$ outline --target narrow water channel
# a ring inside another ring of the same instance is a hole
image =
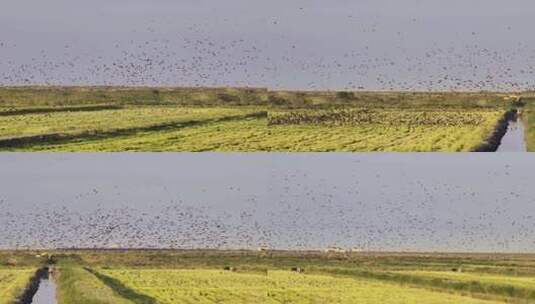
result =
[[[33,304],[57,304],[56,293],[56,285],[54,281],[52,276],[48,274],[42,278],[39,284],[38,289],[31,302]]]
[[[516,118],[513,120],[509,121],[507,130],[500,143],[496,152],[527,152],[527,148],[525,140],[524,125],[522,119]]]

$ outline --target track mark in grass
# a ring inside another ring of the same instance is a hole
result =
[[[100,105],[76,106],[52,107],[43,107],[21,108],[16,108],[4,110],[0,110],[0,116],[12,116],[16,115],[37,114],[49,113],[58,112],[77,112],[88,111],[115,110],[123,109],[124,107],[121,105],[108,105],[98,104]]]
[[[0,140],[0,149],[27,147],[38,145],[59,144],[77,140],[83,141],[100,140],[112,137],[134,135],[140,132],[163,131],[163,130],[184,128],[206,124],[236,120],[241,120],[251,118],[267,117],[266,111],[262,111],[244,115],[236,115],[219,118],[203,120],[195,120],[165,123],[141,127],[137,127],[104,131],[94,130],[71,134],[54,133],[10,138]]]
[[[34,277],[35,271],[34,269],[6,269],[2,268],[0,271],[0,304],[25,303],[26,298],[26,294],[32,292],[28,289],[31,288],[32,277]]]
[[[44,279],[48,281],[49,275],[49,267],[44,267],[37,270],[30,280],[26,287],[24,291],[18,300],[17,304],[43,303],[36,299],[36,295],[41,287]],[[51,302],[45,300],[45,303],[53,304],[58,302],[54,300]],[[50,295],[54,298],[54,293]],[[56,287],[53,283],[52,288]]]
[[[102,270],[102,273],[116,278],[122,282],[153,297],[160,303],[230,303],[234,304],[265,303],[386,303],[394,304],[407,303],[432,303],[436,304],[451,303],[467,303],[478,304],[499,302],[475,299],[457,294],[450,294],[384,282],[321,274],[307,274],[292,272],[285,270],[270,270],[268,274],[238,273],[213,269],[138,269],[119,268],[110,270]]]
[[[84,267],[84,269],[92,274],[100,280],[104,284],[111,288],[121,296],[137,304],[157,304],[157,302],[154,298],[141,294],[140,294],[126,286],[118,280],[102,274],[88,267]]]
[[[530,276],[522,276],[500,275],[479,273],[461,272],[431,271],[398,271],[397,274],[416,276],[423,278],[440,280],[462,284],[463,283],[468,283],[476,286],[487,293],[501,294],[512,298],[535,299],[535,278]]]
[[[433,290],[454,293],[466,294],[475,298],[486,299],[510,300],[529,301],[535,299],[535,291],[519,286],[515,286],[499,283],[495,283],[483,282],[475,278],[471,280],[457,280],[453,277],[427,276],[410,273],[396,272],[378,272],[363,270],[357,270],[326,269],[319,271],[329,274],[347,276],[358,278],[374,279],[382,281],[386,281]]]

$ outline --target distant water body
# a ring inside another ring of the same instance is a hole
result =
[[[498,147],[496,152],[527,152],[527,146],[525,138],[525,127],[524,123],[520,117],[516,119],[508,122],[507,130],[503,137],[502,137],[500,145]]]
[[[369,250],[535,252],[535,189],[532,185],[535,175],[535,158],[528,153],[451,153],[388,153],[382,154],[308,153],[298,154],[276,153],[254,153],[106,154],[0,154],[0,248],[117,247],[189,248],[255,248],[262,245],[283,249],[315,249],[329,246],[354,247]]]
[[[529,0],[517,0],[512,3],[499,0],[404,0],[323,1],[319,0],[271,1],[232,0],[222,1],[199,0],[113,1],[32,0],[3,3],[0,15],[0,84],[149,85],[194,86],[258,86],[276,89],[459,90],[516,90],[533,88],[535,83],[533,60],[535,53],[535,40],[530,39],[535,22],[532,16],[535,3]]]
[[[56,304],[57,302],[56,288],[56,284],[54,280],[51,276],[46,276],[40,280],[38,289],[32,299],[31,304]]]

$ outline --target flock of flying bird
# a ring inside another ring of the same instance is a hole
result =
[[[318,48],[313,48],[314,38],[309,37],[301,42],[300,37],[283,32],[278,19],[266,20],[266,25],[256,37],[245,36],[239,39],[229,33],[230,39],[226,40],[195,24],[179,29],[174,33],[162,35],[153,23],[143,31],[149,35],[130,36],[114,41],[103,40],[104,47],[87,49],[72,42],[65,41],[62,48],[37,47],[30,57],[21,56],[21,45],[14,41],[0,39],[0,80],[0,84],[141,85],[185,86],[251,86],[319,90],[332,88],[350,90],[380,89],[385,90],[474,90],[507,91],[530,90],[535,88],[533,78],[535,67],[529,63],[535,58],[535,53],[528,43],[519,42],[515,44],[494,48],[483,43],[478,45],[478,33],[468,28],[465,34],[473,39],[446,43],[429,43],[426,47],[419,46],[417,50],[403,37],[415,35],[396,28],[395,39],[381,45],[369,40],[374,35],[384,35],[385,40],[391,39],[391,28],[383,29],[378,18],[363,22],[350,13],[346,18],[354,21],[352,29],[356,38],[344,45],[324,48],[330,43],[324,35],[316,41]],[[355,43],[360,34],[366,37],[361,43]],[[419,22],[415,17],[411,22]],[[341,43],[337,39],[331,43]],[[303,7],[297,13],[302,14]],[[518,61],[525,63],[519,66]]]
[[[73,197],[70,203],[48,205],[41,202],[23,211],[15,209],[17,202],[0,196],[0,248],[66,248],[71,247],[98,248],[254,248],[260,246],[291,249],[316,249],[330,246],[355,247],[365,250],[452,250],[469,250],[478,249],[503,251],[533,249],[535,230],[530,213],[518,211],[535,200],[505,186],[489,198],[467,186],[449,181],[429,181],[406,177],[400,186],[386,178],[380,167],[374,175],[362,176],[355,174],[342,182],[327,179],[318,171],[294,168],[274,173],[265,195],[256,195],[239,198],[244,207],[239,210],[214,210],[200,202],[193,203],[174,198],[148,209],[129,205],[117,205],[117,198],[100,189],[90,189]],[[476,39],[463,45],[435,46],[414,53],[410,46],[393,41],[388,53],[378,53],[376,48],[363,44],[353,50],[340,46],[340,52],[322,54],[281,33],[282,38],[273,43],[260,37],[223,40],[214,38],[194,25],[166,38],[125,39],[108,45],[106,52],[86,54],[75,45],[66,43],[60,52],[41,49],[33,56],[21,61],[13,58],[19,47],[17,43],[0,37],[0,54],[11,54],[0,57],[0,84],[52,84],[230,86],[255,86],[286,87],[291,80],[301,84],[301,89],[322,89],[334,83],[345,89],[355,90],[375,88],[387,90],[490,90],[495,91],[533,89],[535,67],[528,64],[535,59],[535,52],[526,44],[511,45],[498,50],[478,45]],[[373,34],[381,31],[381,24],[376,19],[371,25],[358,28],[362,33]],[[109,203],[85,205],[83,210],[72,207],[87,197]],[[511,60],[523,57],[527,65],[521,68],[510,66]],[[507,167],[490,175],[510,174]],[[230,193],[240,192],[240,185],[226,189]],[[272,29],[280,25],[276,19],[269,22]],[[152,26],[146,32],[158,32]],[[404,32],[396,33],[402,40]],[[360,168],[356,165],[353,172],[359,172]]]
[[[465,183],[450,172],[442,176],[407,172],[398,175],[395,168],[379,167],[348,161],[344,168],[326,169],[313,166],[302,168],[295,166],[273,170],[263,192],[253,193],[243,189],[239,180],[224,189],[206,189],[206,193],[216,201],[206,201],[192,189],[178,185],[173,189],[167,181],[152,199],[144,203],[127,201],[124,194],[130,190],[124,186],[107,189],[90,189],[63,201],[39,202],[21,209],[17,202],[5,197],[0,199],[0,248],[160,248],[193,249],[205,248],[226,249],[267,247],[277,249],[322,249],[334,246],[361,250],[454,251],[496,251],[515,252],[533,250],[535,230],[531,211],[535,196],[523,182],[511,183],[509,174],[515,171],[509,165],[469,176],[480,179],[479,187]],[[51,191],[44,188],[37,191]]]

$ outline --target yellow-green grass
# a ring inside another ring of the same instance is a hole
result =
[[[302,274],[288,271],[270,271],[266,274],[250,273],[236,273],[219,270],[166,270],[134,269],[102,270],[100,272],[121,282],[129,288],[155,299],[157,303],[167,304],[176,303],[469,303],[498,303],[454,294],[436,292],[428,290],[369,280],[364,280],[323,275]]]
[[[242,151],[342,151],[471,151],[481,146],[490,136],[504,112],[513,105],[506,95],[498,93],[395,92],[271,91],[260,88],[162,88],[140,87],[44,87],[0,87],[0,150],[9,151]],[[322,123],[279,123],[267,126],[272,117],[290,112],[307,112],[312,117],[343,109],[353,112],[370,111],[370,115],[350,115],[349,119],[332,115]],[[269,119],[237,119],[253,112],[269,112]],[[234,121],[213,121],[232,117]]]
[[[74,112],[57,112],[41,114],[17,115],[0,117],[0,139],[50,134],[73,134],[91,131],[105,131],[147,127],[164,124],[219,119],[230,116],[237,116],[249,114],[259,110],[258,109],[242,108],[208,108],[152,106],[140,106],[117,110],[88,111]]]
[[[286,126],[272,126],[270,130],[271,134],[269,146],[269,150],[284,151],[397,151],[403,152],[426,151],[471,151],[478,147],[491,133],[494,127],[494,122],[489,122],[479,127],[467,126],[415,126],[411,127],[402,125],[398,126],[373,125],[351,126],[292,125]]]
[[[296,152],[321,151],[471,151],[478,147],[493,131],[497,122],[501,116],[498,111],[494,115],[487,117],[484,123],[477,126],[466,125],[462,126],[412,126],[402,125],[396,126],[376,124],[353,126],[330,126],[309,124],[305,125],[283,125],[267,126],[266,119],[254,118],[231,121],[209,123],[185,128],[156,131],[139,132],[134,135],[118,136],[95,140],[80,140],[59,144],[43,144],[11,149],[23,151],[161,151],[289,151]]]
[[[75,105],[104,103],[125,104],[192,104],[197,105],[201,104],[208,105],[255,104],[267,99],[267,90],[251,88],[195,88],[179,87],[175,88],[169,87],[94,87],[86,86],[76,87],[34,86],[4,87],[0,86],[0,107],[68,106]]]
[[[5,116],[9,115],[28,114],[37,113],[60,112],[64,112],[87,111],[94,111],[110,109],[120,109],[126,106],[115,104],[106,104],[92,104],[82,105],[62,106],[22,106],[10,107],[0,106],[0,115]]]
[[[535,152],[535,97],[532,93],[520,99],[520,103],[521,102],[523,106],[519,112],[521,119],[524,125],[524,132],[526,145],[529,152]]]
[[[9,304],[16,303],[17,299],[21,296],[25,289],[28,284],[35,273],[36,269],[27,268],[19,269],[12,269],[0,268],[0,304]]]
[[[408,152],[423,151],[472,151],[482,146],[493,132],[509,105],[499,94],[437,93],[365,92],[341,95],[334,92],[270,92],[261,89],[119,88],[90,87],[86,88],[27,87],[23,88],[0,88],[0,108],[30,112],[23,115],[0,116],[0,151],[90,151],[138,151],[142,152],[163,151],[217,151],[250,152],[256,151],[325,152],[337,151],[342,152],[390,151]],[[347,121],[338,121],[338,115],[331,116],[323,123],[298,122],[269,124],[274,117],[294,112],[304,112],[313,117],[343,109],[353,113],[363,110],[371,115],[350,115]],[[125,107],[121,109],[97,108],[87,112],[82,109],[96,104]],[[267,113],[269,118],[238,118],[253,113]],[[154,97],[159,102],[149,104]],[[76,109],[70,112],[64,109]],[[226,121],[213,120],[230,119]]]
[[[211,88],[165,87],[113,87],[83,86],[79,87],[39,86],[26,86],[10,87],[0,86],[0,107],[15,107],[60,106],[103,103],[126,104],[177,104],[200,105],[261,104],[266,104],[277,107],[316,107],[329,106],[336,104],[367,106],[419,108],[429,106],[474,108],[503,106],[511,103],[506,94],[490,92],[347,92],[325,91],[272,91],[265,88]]]
[[[401,125],[409,125],[413,126],[422,125],[449,126],[459,126],[468,125],[477,126],[504,114],[503,111],[496,109],[458,109],[428,108],[424,109],[378,108],[369,107],[365,108],[348,107],[338,108],[329,109],[270,111],[268,119],[270,125],[320,124],[327,125],[354,125],[377,124],[394,126]]]
[[[398,273],[429,278],[437,278],[463,282],[479,282],[483,284],[498,285],[505,285],[527,289],[535,291],[535,277],[523,276],[498,275],[492,274],[477,273],[436,271],[399,271]]]
[[[117,250],[112,251],[94,250],[62,250],[57,252],[47,252],[56,264],[60,274],[57,279],[61,303],[94,304],[105,303],[182,303],[180,296],[195,296],[193,303],[215,303],[214,298],[222,299],[221,303],[320,303],[493,303],[497,301],[512,303],[530,303],[534,299],[529,291],[530,277],[535,277],[533,267],[535,259],[533,255],[477,254],[451,254],[371,253],[365,252],[348,255],[333,255],[320,252],[297,252],[275,251],[269,253],[253,251],[183,250]],[[39,252],[0,252],[0,264],[15,263],[15,257],[21,265],[40,263],[35,257]],[[305,269],[304,273],[289,272],[291,268],[297,266]],[[237,272],[223,271],[224,267],[234,267]],[[458,270],[461,264],[463,273],[452,272],[452,268]],[[92,267],[93,273],[83,269],[84,266]],[[261,296],[256,295],[257,289],[262,292]]]
[[[11,149],[15,151],[70,151],[74,152],[83,151],[195,151],[260,151],[267,139],[266,135],[267,129],[265,119],[255,118],[244,119],[222,122],[205,124],[169,130],[139,132],[134,135],[117,136],[96,140],[78,140],[62,144],[43,144]]]
[[[56,277],[57,285],[58,302],[62,304],[72,303],[83,304],[132,304],[134,303],[122,297],[110,287],[102,282],[91,273],[78,266],[66,266],[60,268],[59,273]]]
[[[525,128],[525,137],[527,149],[530,152],[535,152],[535,98],[534,98],[529,100],[529,101],[521,113],[521,118],[524,124]]]

